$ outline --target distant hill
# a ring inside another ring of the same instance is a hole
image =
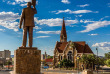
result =
[[[11,55],[11,58],[14,58],[14,55]]]

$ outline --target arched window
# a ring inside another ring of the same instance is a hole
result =
[[[68,60],[71,60],[72,62],[72,52],[70,50],[67,55],[68,56]]]
[[[61,55],[61,59],[62,61],[62,57]]]

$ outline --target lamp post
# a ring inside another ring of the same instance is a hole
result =
[[[77,56],[77,74],[79,74],[79,70],[78,72],[79,68],[79,66],[78,59],[79,61],[79,56]]]
[[[98,48],[96,48],[97,52],[97,74],[98,74]]]
[[[59,69],[60,67],[60,61],[58,62],[59,64]],[[60,74],[60,72],[58,73]],[[60,70],[61,70],[61,69],[60,68]]]

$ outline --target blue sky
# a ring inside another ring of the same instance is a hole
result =
[[[42,52],[43,54],[46,50],[48,54],[53,55],[53,51],[55,47],[56,41],[60,41],[60,34],[62,22],[63,17],[65,17],[66,27],[68,39],[68,41],[86,41],[86,42],[90,47],[95,54],[96,54],[96,47],[98,47],[99,51],[99,55],[102,56],[106,53],[110,51],[110,1],[108,0],[38,0],[37,3],[36,7],[38,12],[39,13],[35,15],[35,22],[36,28],[35,26],[34,31],[33,42],[34,40],[33,46],[38,48],[43,51]],[[15,50],[22,45],[22,29],[18,29],[20,16],[21,15],[22,9],[26,7],[26,2],[31,1],[29,0],[1,0],[0,3],[0,49],[1,51],[5,49],[11,50],[12,52],[13,55]]]

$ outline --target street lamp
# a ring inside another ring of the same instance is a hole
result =
[[[97,74],[98,74],[98,48],[96,48],[97,52]]]
[[[79,74],[79,70],[78,72],[79,68],[79,66],[78,59],[79,61],[79,56],[77,56],[77,74]]]
[[[58,62],[59,64],[59,69],[60,67],[60,61]],[[60,72],[58,73],[60,74]],[[60,70],[61,70],[61,69],[60,68]]]

